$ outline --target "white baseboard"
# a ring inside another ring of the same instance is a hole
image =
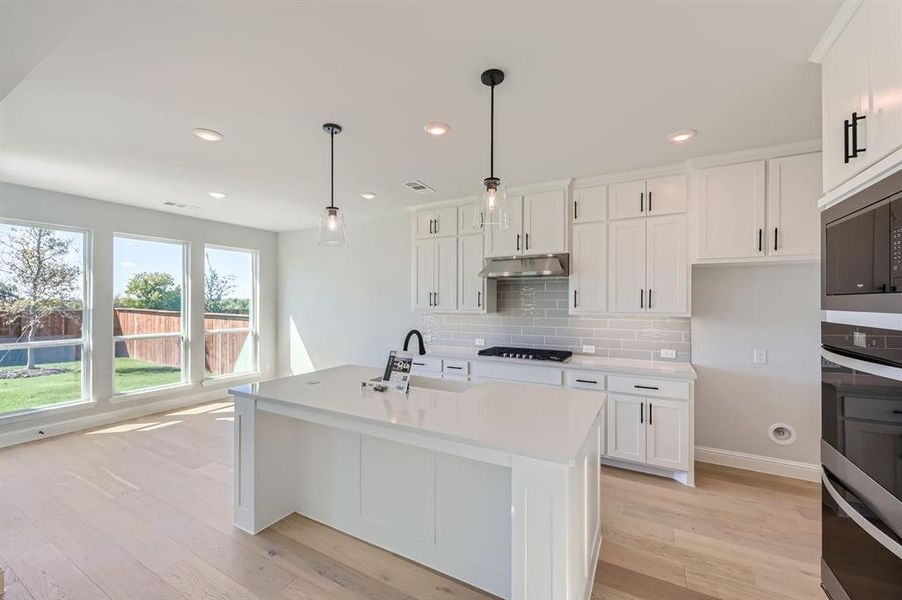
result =
[[[806,463],[715,448],[696,446],[695,451],[695,457],[696,461],[743,469],[804,480],[811,481],[820,481],[821,466],[817,464]]]
[[[18,429],[0,433],[0,448],[92,428],[141,417],[163,411],[195,405],[213,400],[227,397],[229,392],[225,389],[207,391],[192,395],[166,399],[147,403],[142,403],[127,407],[36,425],[24,425]]]

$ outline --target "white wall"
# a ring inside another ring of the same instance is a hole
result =
[[[696,396],[696,445],[809,463],[819,463],[820,418],[819,299],[819,264],[775,265],[693,267],[693,305],[691,326],[692,342],[692,361],[698,373]],[[780,446],[770,441],[767,434],[770,424],[783,421],[797,429],[798,439],[794,445]],[[754,348],[767,349],[767,365],[753,365],[752,357]]]
[[[27,431],[38,429],[51,430],[50,424],[70,419],[81,419],[82,426],[95,422],[102,413],[130,409],[138,410],[157,402],[191,397],[218,388],[220,396],[228,384],[222,382],[203,385],[204,367],[203,324],[201,319],[193,319],[189,335],[192,340],[201,340],[190,347],[190,384],[176,391],[164,391],[132,400],[111,403],[113,352],[113,233],[125,233],[173,239],[189,242],[189,272],[201,274],[194,282],[203,282],[205,243],[258,250],[260,263],[259,298],[260,365],[263,377],[273,374],[275,369],[276,327],[275,314],[276,278],[276,233],[242,227],[32,188],[0,183],[0,218],[89,229],[93,263],[93,317],[91,325],[93,344],[92,368],[93,376],[92,403],[75,409],[54,409],[23,417],[0,418],[0,436],[17,434],[16,441],[28,439]],[[203,284],[189,288],[188,306],[203,306]]]
[[[383,366],[389,351],[400,347],[408,330],[417,327],[418,320],[411,308],[410,291],[411,247],[410,218],[407,214],[387,219],[348,224],[350,245],[342,248],[317,246],[317,231],[313,229],[278,234],[279,297],[278,301],[279,353],[278,369],[280,374],[293,374],[344,364]]]

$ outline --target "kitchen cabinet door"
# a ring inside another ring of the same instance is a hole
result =
[[[523,228],[524,236],[522,242],[523,255],[563,253],[567,251],[566,244],[567,208],[565,201],[565,194],[563,190],[554,190],[546,192],[528,194],[523,197]]]
[[[435,216],[434,235],[444,237],[457,235],[458,217],[458,207],[454,206],[439,209],[434,212]]]
[[[609,186],[609,196],[608,200],[609,210],[609,218],[613,220],[618,219],[631,218],[641,216],[645,214],[646,204],[645,191],[646,193],[646,180],[637,181],[613,184]]]
[[[646,182],[646,212],[647,216],[684,213],[688,210],[688,181],[686,175],[676,175],[651,179]]]
[[[875,162],[888,155],[902,145],[902,2],[894,1],[878,1],[869,3],[870,35],[870,111],[868,115],[867,138],[868,147],[867,153],[871,154],[870,163]]]
[[[688,456],[689,446],[688,438],[689,434],[689,406],[686,402],[653,398],[647,398],[647,418],[648,422],[646,462],[652,465],[685,471],[689,469],[689,460]]]
[[[817,204],[821,194],[822,153],[811,153],[770,160],[768,164],[767,225],[767,254],[775,256],[818,256],[820,251],[820,218]]]
[[[481,235],[474,234],[458,237],[458,310],[483,311],[485,304],[485,279],[479,276],[479,272],[483,269],[484,257],[483,239]]]
[[[435,248],[435,243],[433,239],[416,240],[414,247],[415,255],[414,259],[413,304],[415,309],[431,309],[435,290],[435,269],[436,265]]]
[[[574,314],[589,312],[605,312],[607,301],[607,222],[595,222],[593,223],[581,223],[573,225],[573,251],[571,259],[570,287],[571,285],[570,312]]]
[[[685,214],[648,218],[646,222],[646,280],[647,294],[645,299],[647,312],[675,314],[688,314],[688,270],[687,223]]]
[[[763,256],[765,251],[764,231],[765,225],[765,162],[762,160],[710,168],[701,170],[699,177],[697,254],[699,259],[730,259]]]
[[[867,421],[861,421],[854,419],[846,419],[842,422],[847,457],[855,464],[867,466],[866,472],[878,483],[888,490],[902,490],[902,425],[894,423]]]
[[[475,207],[475,198],[473,202],[458,207],[458,235],[482,234],[483,228],[479,225],[481,222],[481,213],[478,215],[474,226],[474,215],[477,211]]]
[[[434,308],[441,310],[453,310],[457,308],[457,237],[434,239],[435,249],[435,285]]]
[[[485,226],[486,257],[514,256],[521,254],[523,245],[522,241],[523,227],[523,196],[508,196],[509,227],[505,229],[499,229],[495,227]]]
[[[645,462],[647,449],[645,415],[645,399],[641,397],[615,394],[608,394],[606,419],[607,423],[607,457],[637,462]]]
[[[603,221],[607,219],[608,203],[608,187],[603,185],[588,188],[573,190],[573,223],[581,223],[597,221]]]
[[[870,20],[871,2],[865,2],[857,10],[824,59],[822,65],[822,107],[823,187],[825,192],[834,188],[862,170],[869,164],[872,153],[869,147],[868,130],[871,126],[871,116],[867,114],[869,109],[870,79],[869,50],[871,46]],[[859,123],[858,146],[868,150],[845,162],[845,120],[851,120],[853,111],[859,115],[867,115],[867,120]]]
[[[428,238],[433,236],[434,227],[435,211],[433,210],[428,210],[415,213],[415,236],[418,238]]]
[[[644,312],[646,302],[645,294],[646,282],[646,218],[624,220],[609,222],[609,232],[608,310],[612,312]]]

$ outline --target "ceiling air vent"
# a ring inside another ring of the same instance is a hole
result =
[[[198,210],[202,208],[201,206],[186,204],[170,201],[165,201],[161,203],[165,206],[186,210]]]
[[[422,182],[418,180],[411,180],[403,183],[403,185],[416,192],[422,194],[435,192],[435,190]]]

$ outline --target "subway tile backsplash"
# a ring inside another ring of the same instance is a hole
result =
[[[428,340],[429,350],[436,351],[445,348],[474,348],[475,338],[484,338],[486,346],[505,345],[531,348],[536,347],[567,350],[583,355],[582,345],[595,345],[594,356],[686,362],[691,358],[690,319],[683,317],[666,317],[651,315],[568,315],[569,288],[567,278],[545,278],[529,280],[498,280],[497,312],[484,315],[421,313],[421,330]],[[677,359],[660,358],[660,349],[676,349]]]

